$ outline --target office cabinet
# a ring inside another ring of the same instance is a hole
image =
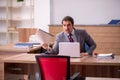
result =
[[[5,63],[5,80],[35,80],[35,76],[34,75],[37,71],[37,69],[36,64],[31,64],[17,63],[11,63],[13,64],[9,63]],[[32,72],[31,70],[32,68]]]
[[[86,66],[86,72],[87,70],[86,75],[88,76],[92,76],[105,77],[118,78],[120,78],[120,73],[119,69],[120,71],[120,66],[115,65],[117,66],[112,66],[108,65],[102,66],[98,65],[100,66]]]
[[[27,0],[19,1],[19,2],[16,0],[0,0],[1,5],[0,6],[0,13],[1,11],[0,16],[0,45],[4,45],[5,44],[18,42],[18,33],[17,29],[20,28],[29,28],[33,27],[34,23],[34,15],[33,17],[34,13],[33,15],[34,7],[34,0]]]
[[[4,71],[4,63],[2,62],[0,62],[0,80],[4,80],[4,73],[3,75]]]

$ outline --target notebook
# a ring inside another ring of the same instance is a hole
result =
[[[107,24],[120,24],[120,20],[112,20]]]
[[[78,57],[79,59],[80,55],[80,43],[76,42],[60,42],[59,45],[59,55],[66,55],[74,58],[75,56],[77,58]]]

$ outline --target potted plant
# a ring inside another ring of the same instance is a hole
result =
[[[17,0],[17,4],[20,6],[23,6],[25,4],[24,1],[25,0]]]
[[[17,0],[17,2],[23,2],[25,0]]]

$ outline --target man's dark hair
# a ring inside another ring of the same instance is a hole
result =
[[[71,16],[67,16],[63,18],[62,23],[63,25],[63,21],[69,21],[73,24],[71,25],[74,25],[74,20]]]

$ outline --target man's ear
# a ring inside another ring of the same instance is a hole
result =
[[[74,25],[73,28],[74,29],[75,29]]]

